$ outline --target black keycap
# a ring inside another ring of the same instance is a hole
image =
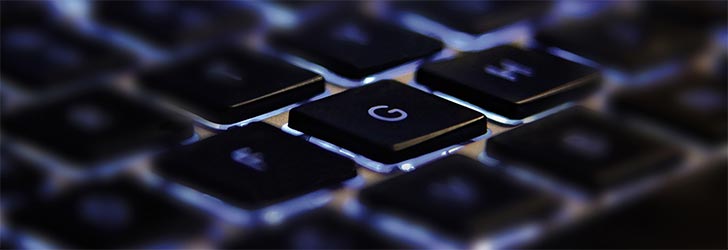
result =
[[[315,74],[288,64],[258,55],[254,55],[237,48],[228,47],[194,58],[151,70],[141,75],[139,79],[142,86],[167,97],[203,119],[217,124],[228,125],[311,98],[325,92],[325,82],[323,78]]]
[[[518,1],[514,2],[498,1],[405,1],[395,3],[395,8],[399,9],[406,12],[412,12],[423,16],[434,21],[444,25],[452,29],[474,35],[478,35],[521,21],[533,19],[538,17],[549,10],[551,5],[550,1]]]
[[[167,115],[149,106],[107,89],[93,89],[55,100],[21,109],[2,117],[2,130],[16,139],[41,150],[72,165],[79,167],[92,167],[146,150],[155,150],[162,146],[174,145],[192,137],[193,133],[192,126],[177,117]]]
[[[155,162],[155,172],[165,178],[192,188],[228,203],[246,209],[256,209],[320,189],[337,186],[346,180],[356,176],[355,165],[349,160],[313,145],[264,123],[256,122],[240,128],[235,128],[202,141],[165,154]]]
[[[696,28],[714,27],[716,25],[722,25],[728,21],[728,14],[724,10],[728,7],[728,3],[723,1],[694,1],[690,2],[668,1],[661,2],[656,1],[652,2],[643,2],[646,9],[649,9],[649,13],[654,18],[661,18],[667,20],[680,20],[680,24],[686,24],[691,25]]]
[[[428,164],[412,172],[395,177],[363,190],[360,197],[363,204],[373,210],[398,215],[410,220],[427,223],[436,230],[461,239],[465,239],[486,233],[495,232],[550,213],[556,206],[555,199],[545,194],[513,182],[502,175],[476,161],[460,155],[453,155]]]
[[[0,25],[3,29],[17,25],[27,25],[31,24],[36,25],[51,25],[52,22],[60,21],[57,14],[51,6],[51,2],[47,1],[4,1],[0,10]]]
[[[439,51],[443,46],[434,39],[381,22],[360,18],[361,19],[326,20],[292,31],[286,31],[275,36],[273,40],[275,46],[282,50],[303,58],[320,65],[339,75],[353,79],[361,79],[372,74],[418,59],[431,55]]]
[[[603,65],[630,73],[635,73],[688,55],[695,52],[707,43],[707,33],[702,30],[668,20],[635,15],[607,13],[589,20],[580,19],[567,21],[560,25],[539,32],[536,36],[536,40],[543,45],[550,47],[556,47],[586,58]]]
[[[3,27],[0,31],[0,49],[4,52],[0,54],[2,79],[12,84],[18,88],[32,93],[57,91],[69,86],[92,80],[110,73],[120,72],[133,64],[133,57],[125,51],[93,39],[68,28],[39,25],[14,25],[9,27]]]
[[[450,95],[471,103],[487,110],[512,119],[521,119],[555,106],[584,96],[597,88],[600,81],[599,73],[591,68],[568,61],[554,56],[533,51],[524,50],[510,45],[504,45],[481,52],[467,54],[451,60],[426,64],[417,73],[416,78],[417,82],[430,88]]]
[[[581,224],[556,233],[526,247],[534,249],[689,249],[728,249],[726,224],[727,198],[726,188],[727,162],[723,160],[711,166],[693,173],[652,192],[645,197],[596,217]]]
[[[183,47],[197,43],[207,43],[222,40],[249,31],[257,24],[258,15],[236,2],[228,1],[211,1],[206,2],[200,1],[100,1],[93,3],[93,14],[95,19],[102,24],[127,32],[161,48],[174,49]]]
[[[42,194],[46,179],[46,175],[36,166],[29,162],[19,157],[2,146],[0,153],[0,198],[2,202],[2,209],[7,210],[19,208],[26,204],[35,200]]]
[[[138,248],[157,243],[172,243],[185,237],[193,236],[205,229],[208,223],[201,213],[179,205],[170,198],[159,194],[130,179],[123,178],[112,181],[100,180],[80,186],[76,186],[60,195],[49,200],[36,203],[32,206],[12,214],[8,218],[12,225],[20,231],[33,233],[35,237],[39,237],[48,240],[62,248],[104,249],[109,248]]]
[[[575,186],[586,194],[595,194],[636,179],[650,175],[672,166],[679,160],[681,154],[678,149],[671,145],[636,131],[627,128],[622,125],[579,107],[574,107],[530,124],[524,125],[491,138],[486,147],[488,155],[497,159],[529,168],[536,172],[567,182],[567,185]]]
[[[665,83],[652,86],[648,86],[638,90],[627,90],[616,95],[612,101],[612,107],[621,113],[643,117],[654,120],[663,125],[669,126],[701,139],[706,142],[717,144],[725,141],[728,136],[726,129],[728,125],[728,98],[725,79],[714,78],[706,76],[687,75],[669,80]]]
[[[389,240],[360,224],[349,220],[329,209],[323,209],[309,214],[300,216],[281,226],[257,231],[242,237],[236,237],[222,245],[221,249],[265,249],[269,248],[278,249],[402,249],[406,247],[402,244]]]
[[[396,163],[428,153],[484,134],[487,130],[487,120],[482,114],[426,93],[392,80],[386,80],[357,88],[294,108],[289,114],[290,127],[304,133],[342,147],[376,161],[387,163]]]

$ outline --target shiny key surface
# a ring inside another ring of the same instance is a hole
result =
[[[511,164],[518,164],[544,175],[554,177],[590,194],[599,193],[633,180],[656,174],[676,164],[681,156],[679,149],[667,142],[628,128],[617,122],[608,119],[581,107],[574,107],[529,124],[518,127],[489,139],[486,149],[488,155]]]
[[[509,45],[504,45],[481,52],[469,53],[450,60],[426,64],[416,72],[416,79],[418,83],[468,102],[487,110],[509,118],[521,119],[561,104],[578,99],[594,91],[599,85],[601,80],[598,72],[594,69],[547,54],[523,49]]]
[[[487,132],[487,120],[482,114],[461,106],[392,80],[385,80],[361,87],[348,90],[345,92],[306,104],[291,110],[289,117],[289,126],[294,129],[365,156],[373,160],[388,163],[396,163],[474,138]]]
[[[361,193],[360,198],[362,203],[373,211],[392,214],[432,226],[438,231],[463,239],[467,239],[476,235],[495,231],[517,225],[522,222],[534,219],[552,212],[557,205],[553,198],[537,190],[523,186],[514,182],[501,173],[487,167],[476,161],[461,155],[453,155],[422,166],[413,172],[394,177],[365,189]]]
[[[311,98],[324,92],[324,79],[316,74],[296,67],[279,60],[256,54],[234,46],[225,46],[188,59],[178,61],[142,73],[138,78],[141,86],[164,97],[205,120],[218,124],[231,124]]]
[[[240,128],[234,128],[194,144],[183,147],[160,156],[155,162],[154,172],[166,179],[180,184],[244,209],[256,209],[324,188],[337,187],[344,181],[357,176],[354,162],[306,142],[265,123],[255,122]]]

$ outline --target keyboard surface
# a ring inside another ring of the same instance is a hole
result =
[[[592,249],[597,248],[726,249],[727,128],[728,20],[723,1],[670,2],[490,1],[186,1],[133,1],[111,2],[46,0],[28,2],[0,0],[0,249],[264,249]]]

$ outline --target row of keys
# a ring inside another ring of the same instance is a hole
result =
[[[359,199],[369,213],[395,215],[410,223],[424,225],[430,230],[461,240],[468,240],[541,219],[547,220],[558,209],[558,200],[551,195],[512,181],[502,172],[462,156],[451,156],[426,165],[410,173],[398,176],[362,190]],[[12,212],[9,223],[21,232],[25,230],[53,236],[45,239],[58,246],[91,248],[152,246],[162,242],[172,243],[200,234],[211,224],[197,211],[183,206],[129,179],[122,178],[110,181],[101,180],[74,187],[59,196],[33,202],[28,208]],[[693,246],[717,246],[722,244],[721,221],[714,219],[725,215],[725,190],[720,188],[725,182],[725,165],[716,164],[649,194],[647,198],[589,221],[575,228],[557,232],[531,245],[536,248],[597,246],[602,247],[641,244],[652,246],[659,244]],[[287,220],[283,225],[258,229],[240,236],[235,235],[222,242],[221,248],[252,248],[272,245],[287,248],[393,248],[418,247],[413,242],[400,240],[386,231],[374,230],[378,222],[364,223],[325,209]],[[695,219],[703,221],[700,225],[713,228],[710,234],[697,234],[674,230],[676,225],[693,225]],[[636,218],[653,222],[644,224],[645,230],[639,237],[623,232],[620,225],[631,225]],[[706,216],[690,217],[684,211],[698,211]],[[657,230],[656,225],[670,225],[667,230]],[[370,217],[376,221],[386,217]]]
[[[290,127],[306,134],[339,146],[376,161],[386,163],[397,163],[477,137],[487,131],[486,117],[479,113],[394,81],[382,81],[339,94],[295,108],[290,113]],[[190,126],[181,119],[162,114],[148,105],[140,104],[112,91],[92,90],[45,104],[26,108],[3,116],[3,130],[10,135],[78,165],[91,166],[99,164],[106,159],[115,158],[143,148],[177,143],[193,136]],[[689,84],[688,88],[696,91],[681,91],[686,87],[665,85],[665,90],[651,93],[657,98],[674,101],[675,106],[665,115],[660,115],[664,105],[656,107],[641,101],[647,95],[630,93],[619,95],[615,102],[616,107],[632,107],[625,110],[644,113],[657,119],[663,119],[689,132],[716,142],[724,141],[720,128],[721,117],[725,117],[724,96],[720,96],[721,83],[703,85]],[[252,116],[283,105],[307,98],[321,90],[323,83],[315,75],[286,65],[290,71],[301,73],[297,84],[294,75],[287,75],[292,85],[281,85],[274,89],[258,89],[267,96],[260,98],[226,84],[237,81],[225,75],[216,75],[208,78],[198,71],[189,70],[191,76],[176,79],[188,82],[189,90],[202,83],[193,79],[205,80],[209,87],[218,83],[220,95],[234,97],[246,96],[253,101],[246,105],[212,105],[220,100],[206,99],[195,92],[186,92],[179,89],[168,88],[169,94],[196,104],[223,108],[217,113],[202,112],[207,115],[242,113],[247,112]],[[691,116],[691,122],[703,119],[705,125],[689,122],[680,127],[679,116]],[[47,129],[44,124],[57,124],[53,129]],[[512,132],[527,131],[525,127]]]

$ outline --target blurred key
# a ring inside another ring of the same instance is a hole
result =
[[[4,52],[0,54],[2,79],[16,86],[20,89],[31,92],[60,91],[80,83],[90,82],[94,79],[110,73],[120,72],[131,66],[134,60],[129,53],[86,36],[76,31],[67,28],[38,25],[14,25],[9,27],[3,27],[0,31],[0,49]]]
[[[0,151],[0,197],[3,210],[11,210],[21,207],[29,202],[35,201],[41,194],[43,190],[47,176],[38,168],[31,163],[21,158],[7,150],[6,146],[1,146]]]
[[[677,1],[657,1],[643,2],[646,6],[650,10],[648,14],[652,14],[656,18],[679,20],[681,23],[693,25],[697,28],[712,27],[723,25],[728,21],[728,13],[725,11],[728,7],[728,2],[722,1],[707,1],[702,0],[689,2]]]
[[[486,133],[487,129],[487,120],[482,114],[392,80],[386,80],[346,91],[293,109],[289,115],[289,126],[296,130],[342,147],[376,161],[387,163],[396,163],[456,144]]]
[[[416,73],[416,79],[418,83],[476,105],[484,109],[512,119],[522,119],[560,104],[583,97],[595,90],[600,85],[600,76],[598,72],[591,68],[550,55],[522,49],[510,45],[506,45],[475,53],[470,53],[451,60],[426,64]]]
[[[553,211],[557,204],[553,198],[545,194],[510,181],[506,177],[472,159],[459,155],[454,155],[425,165],[410,173],[400,175],[377,184],[363,190],[360,198],[363,204],[375,211],[389,213],[432,226],[437,230],[460,239],[467,239],[486,233],[496,232],[545,215]]]
[[[38,1],[3,1],[0,10],[0,25],[3,29],[17,25],[27,25],[31,24],[36,25],[51,25],[55,21],[59,21],[55,9],[53,9],[50,1],[40,0]]]
[[[385,238],[381,235],[367,228],[360,223],[356,223],[329,209],[323,209],[294,219],[281,226],[255,231],[246,236],[236,237],[222,245],[221,249],[265,249],[269,248],[276,249],[402,249],[406,246]]]
[[[697,51],[705,45],[708,37],[704,30],[688,26],[674,20],[660,20],[636,15],[608,13],[588,20],[571,20],[538,33],[535,38],[540,43],[549,47],[555,47],[567,51],[596,62],[602,65],[627,72],[639,72],[689,55]]]
[[[726,222],[727,200],[726,185],[727,167],[724,159],[693,173],[650,193],[645,197],[586,221],[582,224],[552,234],[540,241],[525,247],[536,249],[673,249],[728,249]]]
[[[168,153],[155,161],[155,172],[164,178],[189,187],[233,205],[246,209],[256,209],[314,191],[339,185],[344,181],[357,176],[355,165],[349,160],[320,148],[279,130],[279,129],[261,122],[255,122],[241,128],[235,128],[199,142]]]
[[[311,98],[325,92],[324,79],[316,74],[273,59],[249,53],[233,47],[225,47],[187,60],[183,60],[143,73],[138,79],[142,86],[169,98],[201,118],[216,124],[221,129],[225,126]]]
[[[279,49],[320,65],[339,75],[353,79],[361,79],[372,74],[389,69],[402,64],[434,54],[442,48],[440,42],[425,36],[409,31],[401,29],[393,25],[363,18],[355,19],[331,20],[320,21],[300,29],[283,31],[274,37],[273,42]]]
[[[628,182],[647,176],[655,174],[675,165],[681,156],[680,151],[673,146],[655,138],[627,128],[620,124],[602,117],[583,108],[575,107],[547,117],[530,124],[524,125],[491,138],[488,142],[486,149],[489,156],[511,164],[516,164],[565,182],[589,194],[596,194]]]
[[[252,29],[257,22],[257,15],[237,2],[231,1],[99,1],[93,3],[93,14],[95,19],[101,23],[135,35],[161,48],[173,49],[197,43],[206,43],[233,36]]]
[[[474,35],[479,35],[520,21],[529,20],[538,17],[548,11],[551,5],[550,1],[516,1],[512,2],[506,1],[404,1],[394,3],[395,8],[408,12],[416,13],[434,21],[444,25],[452,29]]]
[[[32,232],[36,238],[41,238],[60,248],[94,249],[117,248],[141,248],[161,243],[174,244],[203,231],[208,224],[202,214],[173,202],[170,198],[159,194],[130,179],[123,178],[112,181],[102,180],[74,187],[58,196],[46,201],[39,202],[30,207],[9,215],[10,223],[24,233]]]
[[[94,89],[77,93],[73,95],[23,108],[2,117],[2,131],[18,141],[44,152],[69,164],[82,168],[93,167],[147,150],[154,150],[164,146],[175,145],[193,136],[192,126],[186,122],[161,112],[150,106],[134,100],[108,89]]]
[[[670,126],[707,142],[715,144],[726,142],[728,122],[728,101],[726,79],[714,78],[708,76],[686,75],[678,78],[671,79],[664,83],[645,87],[638,90],[626,90],[616,95],[612,101],[612,106],[621,113],[641,116],[656,121],[662,125]]]

